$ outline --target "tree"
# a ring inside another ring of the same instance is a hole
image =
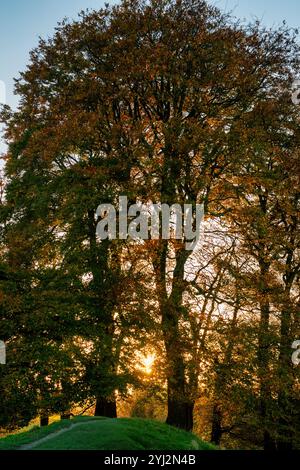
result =
[[[61,342],[80,338],[82,345],[80,362],[82,383],[87,384],[87,395],[97,398],[96,413],[116,415],[115,391],[124,389],[133,380],[130,361],[122,361],[122,355],[130,357],[129,348],[141,339],[136,329],[128,328],[138,316],[139,328],[159,323],[165,351],[168,401],[168,423],[190,430],[193,426],[193,411],[199,376],[198,353],[191,359],[191,335],[184,330],[192,308],[185,301],[192,284],[185,274],[194,254],[186,248],[187,238],[148,240],[139,246],[140,259],[147,259],[146,274],[151,269],[153,279],[149,289],[148,305],[155,303],[156,317],[153,323],[153,312],[144,319],[145,309],[132,305],[130,295],[137,301],[145,291],[142,279],[130,279],[129,272],[137,274],[137,266],[126,268],[126,256],[139,245],[128,240],[97,240],[95,213],[100,202],[116,204],[120,195],[127,195],[129,202],[159,202],[163,204],[204,204],[207,222],[225,219],[230,222],[245,244],[240,248],[256,260],[255,305],[261,315],[258,336],[257,371],[260,382],[261,421],[265,434],[265,446],[271,445],[269,426],[269,406],[272,394],[268,378],[270,370],[270,275],[273,268],[273,252],[278,253],[277,241],[268,245],[276,230],[269,219],[274,211],[268,207],[267,182],[280,173],[279,166],[264,173],[266,160],[289,142],[287,94],[282,91],[290,84],[297,64],[295,35],[284,26],[276,31],[267,31],[258,24],[243,26],[201,0],[124,0],[120,5],[81,15],[75,23],[62,22],[52,39],[43,42],[31,53],[31,62],[16,84],[16,90],[21,97],[19,109],[14,113],[5,110],[6,134],[10,147],[6,162],[8,223],[7,242],[17,220],[24,250],[39,248],[24,270],[40,278],[44,266],[52,257],[52,266],[59,278],[66,276],[66,289],[75,296],[66,307],[71,322]],[[233,345],[228,341],[225,363],[230,364]],[[219,269],[216,273],[217,293],[225,272]],[[207,296],[205,287],[199,284],[200,276],[194,287]],[[223,384],[223,373],[217,372],[216,390],[220,389],[218,379]],[[214,292],[209,292],[212,311],[216,305]],[[247,214],[250,199],[255,202]],[[131,286],[126,293],[125,281]]]

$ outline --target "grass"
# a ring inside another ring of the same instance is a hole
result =
[[[77,417],[71,420],[62,420],[54,422],[48,426],[42,427],[35,425],[26,428],[20,432],[20,431],[15,434],[10,434],[6,437],[0,438],[0,450],[12,450],[16,449],[21,446],[32,443],[36,441],[45,437],[50,434],[69,427],[73,424],[79,422],[83,422],[87,420],[91,419],[91,417],[86,416],[82,417]],[[96,419],[104,419],[102,418],[93,418]]]
[[[32,443],[48,435],[74,424],[80,423],[80,425],[58,436],[53,436],[48,440],[34,446],[33,450],[216,450],[216,447],[199,439],[198,437],[192,434],[156,421],[141,419],[124,418],[114,419],[83,417],[70,420],[62,421],[54,423],[47,427],[41,428],[35,427],[27,432],[8,436],[0,440],[0,450],[18,449],[20,446]]]

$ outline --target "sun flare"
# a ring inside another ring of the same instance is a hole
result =
[[[143,367],[145,371],[145,373],[150,374],[151,374],[153,365],[155,361],[155,354],[148,354],[148,355],[144,357],[142,361]]]

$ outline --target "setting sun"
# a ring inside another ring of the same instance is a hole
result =
[[[146,373],[149,374],[152,372],[152,368],[155,360],[155,354],[150,354],[146,356],[142,359],[143,366]]]

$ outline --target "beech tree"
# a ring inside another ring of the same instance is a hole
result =
[[[239,142],[245,153],[245,158],[239,171],[238,202],[230,215],[242,241],[243,248],[252,258],[255,267],[252,278],[253,298],[259,308],[260,314],[258,337],[257,370],[260,383],[260,405],[261,425],[264,430],[264,444],[266,449],[285,445],[292,446],[293,437],[288,438],[287,427],[291,433],[296,389],[296,380],[291,361],[291,346],[296,330],[298,311],[297,303],[298,287],[296,279],[298,270],[299,241],[296,233],[299,222],[298,215],[298,173],[295,153],[297,153],[299,128],[299,111],[294,108],[284,86],[279,91],[276,84],[275,89],[269,88],[265,100],[260,101],[258,110],[254,105],[252,112],[247,115],[248,124],[241,132]],[[278,395],[278,408],[274,409],[274,394]],[[276,421],[284,422],[285,426],[280,430]],[[278,364],[274,363],[274,356],[278,358]],[[277,337],[279,348],[275,347]],[[256,134],[251,131],[255,126]],[[245,132],[246,127],[250,130]]]
[[[211,261],[218,282],[208,291],[201,283],[201,267],[196,262],[193,282],[186,274],[195,254],[186,248],[187,238],[147,240],[140,244],[127,240],[99,240],[96,235],[96,210],[100,203],[117,204],[119,195],[127,195],[129,203],[139,201],[148,203],[204,205],[206,221],[212,224],[227,220],[235,237],[242,239],[241,250],[257,264],[253,277],[259,321],[256,371],[260,386],[260,415],[266,449],[274,444],[269,425],[272,392],[269,377],[271,368],[270,321],[270,277],[281,255],[285,261],[284,284],[297,264],[297,245],[293,218],[297,208],[289,209],[281,223],[288,225],[283,252],[278,231],[281,195],[276,192],[282,165],[277,160],[296,151],[297,116],[290,103],[289,90],[296,70],[298,49],[294,33],[284,26],[276,30],[267,30],[258,23],[243,25],[201,0],[123,0],[119,5],[81,14],[78,21],[60,23],[52,39],[41,41],[33,52],[27,69],[15,84],[21,102],[16,113],[5,108],[6,137],[10,145],[6,158],[5,242],[13,259],[18,259],[19,242],[24,262],[30,292],[48,288],[40,279],[48,264],[58,280],[64,277],[63,290],[73,296],[55,313],[61,345],[80,342],[76,354],[71,350],[68,356],[78,380],[78,399],[82,392],[97,399],[96,414],[116,416],[116,390],[123,392],[132,381],[132,351],[147,339],[146,327],[159,328],[157,336],[164,345],[168,402],[167,423],[190,430],[193,426],[195,395],[199,379],[199,351],[190,350],[192,334],[199,341],[198,331],[186,332],[184,325],[194,326],[192,307],[184,300],[193,287],[213,310],[227,271]],[[287,346],[290,336],[291,313],[282,309],[280,367],[287,367]],[[146,259],[145,273],[152,277],[148,291],[138,273],[140,259]],[[230,367],[234,342],[230,336],[224,358],[224,367]],[[235,329],[239,300],[235,294],[229,329]],[[217,394],[227,379],[219,366],[214,386]],[[38,310],[43,323],[46,313],[31,306],[26,312],[30,321]],[[293,295],[292,283],[285,287],[285,299]],[[215,418],[219,401],[215,400]],[[134,249],[139,254],[133,262]],[[210,326],[211,312],[206,319]],[[295,260],[290,254],[291,244]]]

